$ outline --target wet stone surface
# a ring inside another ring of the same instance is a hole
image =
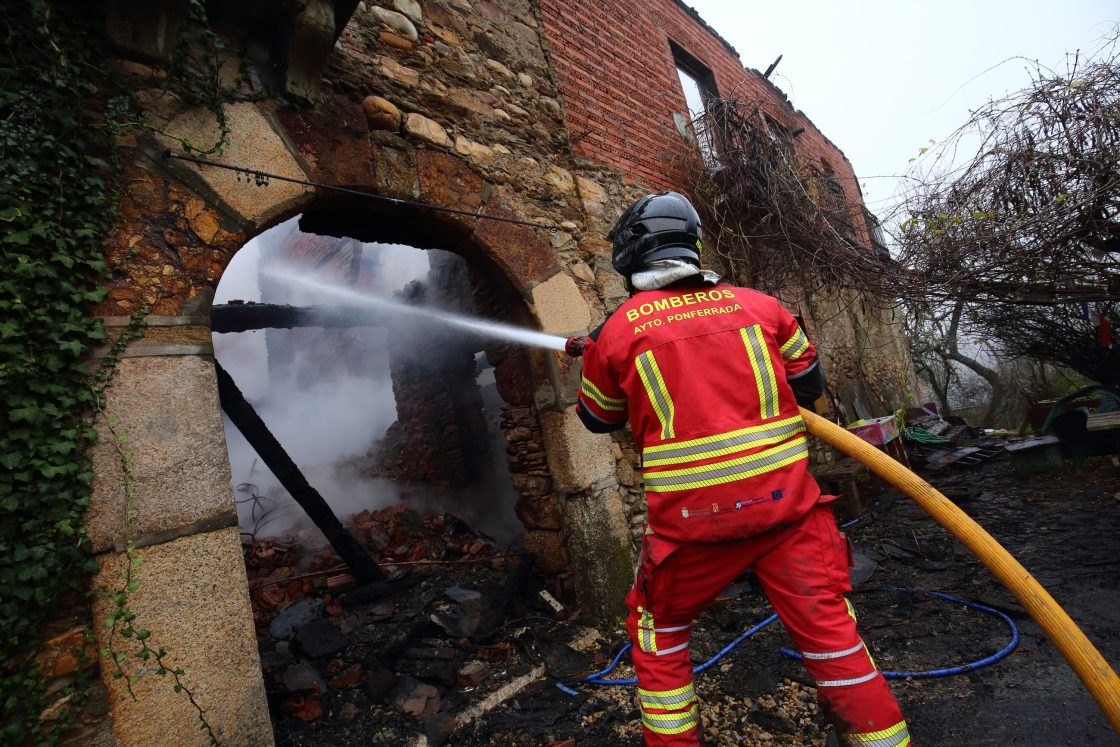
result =
[[[380,599],[349,606],[335,559],[259,546],[246,552],[273,552],[250,586],[287,575],[293,579],[252,593],[278,745],[569,745],[581,747],[642,744],[633,687],[580,685],[579,678],[606,667],[626,638],[621,630],[596,630],[580,625],[570,602],[559,613],[540,597],[541,579],[451,518],[389,515],[366,517],[378,527],[358,531],[376,539],[383,568],[409,570],[407,578]],[[906,672],[952,667],[994,654],[1010,641],[1010,632],[999,618],[907,589],[936,590],[1000,609],[1019,626],[1020,647],[998,663],[962,675],[933,679],[894,680],[891,684],[918,745],[1116,745],[1116,736],[1069,666],[1008,592],[960,544],[905,497],[888,492],[878,494],[873,514],[846,530],[860,556],[858,589],[851,595],[865,640],[881,669]],[[1116,537],[1120,527],[1120,470],[1107,460],[1090,461],[1080,473],[1018,478],[1005,457],[972,468],[943,470],[928,477],[1010,550],[1049,590],[1111,662],[1120,662],[1120,585],[1117,581]],[[829,745],[829,728],[819,720],[812,683],[802,665],[778,652],[790,642],[777,623],[742,643],[696,679],[709,745]],[[694,662],[700,664],[772,611],[749,574],[733,586],[698,620],[692,636]],[[306,656],[299,641],[275,640],[267,631],[278,609],[300,599],[321,599],[318,617],[347,637],[347,648],[317,660]],[[626,656],[610,676],[629,677],[633,673]],[[575,697],[553,686],[559,678],[577,689]],[[294,577],[324,568],[329,572],[299,580]],[[524,677],[542,665],[543,677]]]

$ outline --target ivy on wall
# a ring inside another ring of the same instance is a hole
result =
[[[38,628],[70,593],[82,592],[93,563],[81,516],[88,505],[92,472],[85,450],[96,435],[85,416],[96,400],[85,358],[107,335],[97,320],[87,317],[92,305],[106,293],[99,281],[106,269],[101,246],[114,218],[112,124],[104,115],[106,94],[97,66],[95,37],[79,24],[105,18],[100,3],[55,3],[33,0],[0,16],[0,310],[0,587],[0,744],[53,743],[68,719],[41,724],[37,718],[45,703],[35,658]]]
[[[95,372],[86,364],[92,347],[109,341],[101,322],[89,316],[92,305],[105,298],[104,280],[113,273],[103,258],[103,244],[116,218],[115,180],[121,171],[114,143],[122,128],[153,129],[139,111],[127,82],[103,69],[106,9],[102,0],[30,0],[0,17],[0,272],[0,530],[0,744],[54,744],[73,721],[66,709],[46,723],[38,718],[47,702],[36,659],[41,627],[71,599],[86,599],[88,575],[97,570],[82,517],[89,504],[93,473],[86,449],[98,435],[92,426],[120,353],[140,333],[146,309],[134,315],[127,331],[114,340]],[[224,104],[228,94],[220,85],[218,57],[224,42],[209,27],[204,0],[186,0],[184,25],[163,76],[164,86],[187,102],[213,111],[220,132],[217,142],[200,147],[183,141],[182,149],[204,156],[218,154],[229,139]],[[104,623],[115,635],[140,641],[139,660],[154,659],[198,711],[200,724],[213,744],[219,743],[200,706],[180,677],[184,671],[164,666],[167,651],[146,644],[151,632],[139,626],[126,604],[138,583],[130,574],[142,559],[128,547],[129,568],[122,591],[107,590],[116,610]],[[109,645],[114,676],[126,677],[121,655]],[[119,456],[126,457],[110,421]],[[71,705],[80,704],[82,692],[76,692]]]

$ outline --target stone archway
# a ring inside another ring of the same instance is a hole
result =
[[[136,491],[131,518],[126,517],[123,473],[105,432],[94,452],[95,483],[88,524],[101,569],[95,584],[117,585],[125,562],[124,543],[131,540],[144,557],[139,586],[128,602],[193,686],[192,693],[224,744],[271,744],[271,735],[246,588],[212,360],[207,310],[222,270],[244,240],[294,213],[313,212],[324,203],[304,187],[275,180],[262,188],[234,172],[162,160],[159,152],[183,139],[204,144],[217,136],[212,114],[200,109],[166,113],[168,140],[141,139],[132,155],[142,167],[126,166],[128,186],[111,252],[126,271],[112,281],[109,297],[100,309],[109,326],[120,330],[145,303],[152,309],[144,336],[131,344],[122,358],[105,407],[129,438]],[[470,165],[447,153],[419,148],[393,135],[368,132],[359,107],[339,101],[298,113],[245,102],[226,107],[231,139],[221,161],[292,178],[337,184],[381,195],[502,217],[521,218]],[[534,499],[551,499],[561,527],[542,527],[540,557],[554,551],[570,561],[576,597],[591,619],[606,619],[617,611],[631,576],[629,525],[617,485],[610,438],[585,433],[569,407],[579,386],[578,367],[558,354],[533,355],[529,381],[509,375],[538,415],[552,486]],[[435,226],[456,240],[452,248],[513,289],[541,329],[561,335],[585,331],[590,322],[589,303],[570,274],[558,265],[546,234],[529,227],[457,216]],[[123,744],[154,744],[173,733],[187,740],[198,722],[197,710],[156,676],[141,676],[133,686],[142,701],[133,703],[123,684],[106,673],[116,737]],[[95,619],[104,619],[109,605],[102,599],[95,606]],[[100,646],[109,643],[104,627],[96,626]]]
[[[370,421],[358,413],[378,413],[389,429],[341,447],[358,458],[369,476],[389,481],[415,497],[423,495],[484,532],[520,524],[523,545],[534,557],[538,571],[556,579],[568,598],[573,598],[569,560],[537,407],[537,391],[551,391],[549,352],[426,322],[383,308],[350,327],[267,330],[255,344],[254,365],[243,366],[247,349],[228,362],[220,356],[243,345],[238,335],[215,339],[219,359],[235,380],[276,404],[261,414],[282,441],[292,440],[296,461],[300,437],[320,421],[314,412],[329,407],[330,387],[319,391],[315,382],[327,377],[361,378],[390,403],[375,402],[358,387],[347,388],[350,404],[333,416],[341,421]],[[531,307],[492,263],[483,264],[488,254],[474,245],[467,228],[425,210],[377,203],[351,195],[320,197],[298,217],[249,241],[251,276],[259,279],[261,303],[331,304],[332,300],[298,301],[302,277],[322,292],[324,281],[383,298],[400,293],[415,303],[526,329],[538,326]],[[249,310],[258,318],[264,310],[234,303],[215,308],[214,331],[241,329],[238,317]],[[297,411],[308,387],[316,390],[313,419],[296,422],[283,411]],[[491,384],[489,426],[477,377],[484,369]],[[234,471],[235,482],[253,482],[249,468],[260,460],[255,454]],[[338,431],[332,426],[317,438],[323,444]],[[503,497],[501,508],[493,508],[489,490]],[[576,319],[567,329],[585,328],[587,321]],[[343,434],[361,429],[353,424],[340,428]],[[245,269],[235,272],[245,289]],[[223,300],[243,297],[219,291]],[[313,450],[323,459],[322,446]],[[336,303],[347,304],[346,293]]]

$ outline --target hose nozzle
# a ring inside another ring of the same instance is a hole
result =
[[[570,336],[565,343],[565,353],[572,358],[580,358],[583,354],[586,342],[586,338],[582,336]]]

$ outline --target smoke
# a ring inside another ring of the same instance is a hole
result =
[[[386,355],[361,355],[362,350],[385,351],[385,329],[358,328],[333,333],[335,356],[303,347],[319,333],[305,329],[279,329],[214,335],[215,354],[268,427],[307,478],[340,518],[368,509],[374,510],[401,502],[399,489],[390,481],[373,477],[362,466],[370,446],[381,437],[397,417]],[[257,538],[297,534],[311,543],[322,537],[227,417],[223,418],[237,500],[240,530]],[[260,279],[263,268],[289,265],[282,254],[301,238],[296,217],[249,241],[230,262],[217,291],[215,303],[227,303],[234,300],[309,305],[323,302],[322,294],[274,283],[262,299]],[[379,283],[398,288],[427,273],[427,255],[419,250],[381,245],[363,245],[358,255],[376,258]],[[348,240],[320,239],[325,246]]]
[[[368,509],[374,510],[400,502],[400,494],[392,482],[367,475],[360,469],[367,450],[397,418],[388,370],[370,372],[370,376],[339,375],[308,355],[300,355],[284,377],[253,377],[255,366],[240,371],[228,369],[268,427],[311,483],[340,518]],[[307,531],[312,537],[319,536],[303,513],[237,430],[224,419],[234,483],[238,488],[238,511],[241,530],[260,538]],[[216,356],[228,367],[221,351],[216,347]]]
[[[214,336],[215,355],[302,472],[340,518],[401,503],[420,511],[451,512],[500,541],[513,541],[523,530],[512,508],[516,499],[505,461],[505,441],[498,423],[501,401],[494,388],[492,372],[483,370],[479,383],[490,426],[493,460],[480,483],[454,490],[403,484],[372,476],[373,465],[367,455],[398,417],[389,367],[388,328],[422,328],[413,312],[383,308],[385,326],[326,331],[309,328],[260,330]],[[301,234],[294,218],[251,241],[234,257],[217,290],[216,304],[238,300],[297,305],[339,305],[339,292],[368,292],[388,299],[412,282],[429,275],[429,252],[398,245],[371,244]],[[228,419],[224,421],[242,532],[258,538],[294,535],[309,544],[318,544],[323,538]]]

